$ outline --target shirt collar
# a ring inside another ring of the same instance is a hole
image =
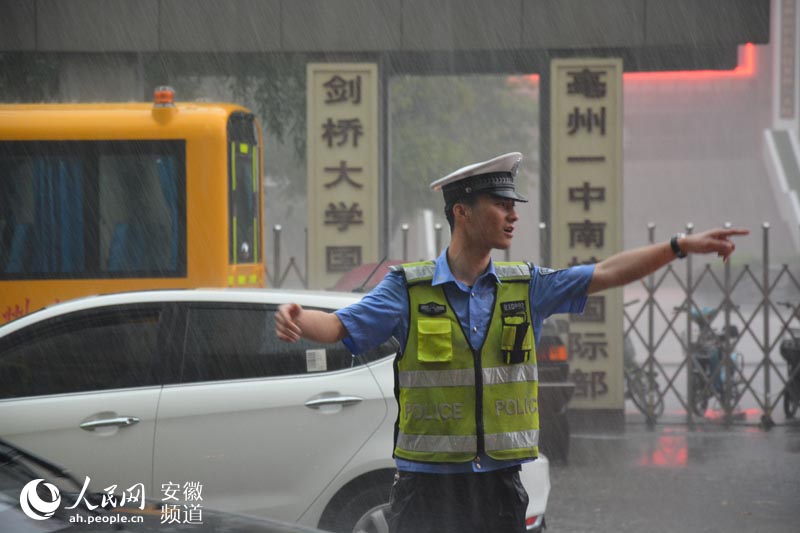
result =
[[[435,259],[435,268],[433,277],[431,282],[432,286],[442,285],[448,282],[452,282],[458,285],[463,285],[463,283],[457,281],[450,269],[447,259],[447,248]],[[496,283],[500,284],[500,280],[496,273],[494,261],[490,258],[489,266],[484,273],[480,275],[476,281],[476,286],[481,279],[489,276],[494,277]]]

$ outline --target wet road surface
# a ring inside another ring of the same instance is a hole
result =
[[[766,432],[753,425],[725,427],[720,424],[705,424],[691,432],[684,424],[660,425],[651,431],[641,422],[626,423],[625,433],[573,433],[568,465],[551,465],[552,488],[546,516],[548,533],[571,532],[735,532],[800,532],[800,422],[790,421]]]

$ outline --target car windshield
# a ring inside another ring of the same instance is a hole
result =
[[[81,488],[81,483],[62,467],[12,444],[0,438],[0,492],[3,502],[14,507],[20,502],[25,501],[27,505],[21,508],[29,517],[35,513],[30,505],[39,502],[52,502],[57,498],[64,503],[46,512],[54,521],[63,524],[69,523],[69,513],[66,508],[77,503],[78,492]],[[26,531],[25,518],[12,509],[6,509],[0,516],[7,515],[4,519],[4,524],[15,524],[20,531]],[[100,505],[100,499],[94,494],[86,493],[84,497],[95,506],[96,514],[106,513]],[[40,481],[32,485],[35,480]]]

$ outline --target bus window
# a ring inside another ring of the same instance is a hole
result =
[[[0,105],[0,320],[1,324],[59,301],[94,294],[133,290],[208,287],[263,287],[266,279],[263,258],[262,144],[258,122],[249,110],[234,104],[171,103],[169,91],[158,88],[156,103]]]
[[[261,262],[261,253],[259,249],[261,220],[258,176],[259,149],[257,132],[253,114],[235,113],[230,116],[228,128],[230,173],[229,178],[229,261],[232,264]]]
[[[75,278],[185,276],[185,149],[183,141],[0,141],[0,205],[4,206],[0,216],[0,279],[55,279]]]
[[[182,275],[183,267],[179,268],[179,250],[183,249],[181,236],[182,216],[178,173],[179,163],[174,150],[164,150],[171,141],[167,141],[160,150],[124,150],[100,155],[98,162],[99,177],[98,184],[100,223],[100,267],[102,272],[132,275],[147,273]]]

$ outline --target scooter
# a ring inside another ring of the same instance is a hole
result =
[[[729,357],[725,357],[726,348],[739,337],[739,330],[734,324],[718,331],[714,330],[711,324],[719,312],[719,308],[714,309],[706,307],[700,310],[693,308],[689,311],[690,318],[699,328],[695,343],[688,339],[688,346],[692,364],[690,375],[691,382],[689,403],[696,416],[704,416],[710,399],[717,398],[724,406],[735,406],[744,392],[742,373],[744,365],[744,357],[739,351],[731,351]],[[674,308],[676,312],[687,311],[687,305]]]
[[[793,418],[795,415],[800,404],[800,329],[788,328],[789,338],[782,340],[780,347],[780,353],[787,363],[787,381],[783,395],[783,404],[784,412],[787,418]],[[776,302],[794,311],[794,316],[800,319],[800,306],[796,307],[788,302]]]

